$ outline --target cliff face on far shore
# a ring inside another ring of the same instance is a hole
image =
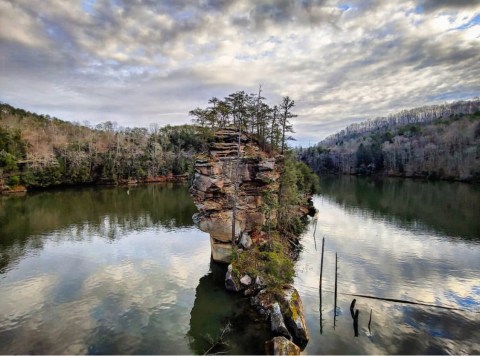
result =
[[[195,163],[195,173],[190,191],[199,212],[195,217],[196,222],[201,230],[210,233],[213,260],[219,262],[230,263],[232,251],[232,228],[233,208],[235,203],[236,208],[235,239],[248,246],[264,236],[260,229],[265,223],[267,218],[274,222],[276,218],[275,211],[265,212],[265,197],[271,192],[275,193],[279,191],[280,175],[283,168],[283,156],[279,155],[274,156],[264,152],[256,141],[243,133],[240,137],[240,154],[238,159],[238,132],[231,129],[222,129],[215,132],[214,141],[210,146],[208,155],[199,156]],[[237,192],[235,195],[235,184],[237,184]]]

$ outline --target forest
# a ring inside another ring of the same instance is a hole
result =
[[[67,122],[48,115],[40,115],[20,109],[4,103],[0,103],[0,186],[5,187],[25,186],[29,188],[40,188],[63,185],[102,184],[115,184],[156,181],[166,177],[186,178],[192,173],[193,161],[196,154],[206,151],[213,136],[213,130],[225,127],[234,127],[255,137],[265,150],[286,153],[288,141],[293,139],[290,135],[293,131],[290,119],[296,116],[291,111],[295,104],[288,96],[283,98],[280,104],[271,107],[266,104],[260,88],[258,94],[251,94],[241,91],[229,95],[222,100],[213,97],[209,102],[210,106],[204,109],[197,108],[189,112],[192,117],[193,124],[176,126],[152,124],[149,128],[121,128],[117,123],[109,121],[93,126],[88,123]]]
[[[467,101],[460,101],[447,104],[427,106],[410,110],[405,110],[387,117],[382,117],[349,126],[345,129],[328,137],[316,145],[305,149],[301,148],[297,151],[298,157],[317,173],[324,174],[335,174],[378,175],[469,181],[480,181],[480,98]]]
[[[124,183],[140,180],[146,181],[160,177],[184,175],[189,173],[194,153],[205,150],[207,139],[205,135],[199,135],[199,129],[194,125],[168,126],[150,125],[149,129],[143,128],[124,128],[113,122],[106,122],[93,127],[87,124],[66,122],[46,115],[39,115],[1,103],[0,114],[0,177],[5,185],[12,186],[20,184],[31,188],[61,185],[96,184],[109,184]]]

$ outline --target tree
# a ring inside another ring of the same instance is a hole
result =
[[[289,120],[290,119],[298,116],[291,113],[291,109],[295,106],[295,102],[288,97],[290,96],[285,96],[280,106],[280,111],[281,113],[279,118],[280,120],[280,125],[282,134],[281,135],[281,154],[283,154],[286,147],[286,140],[293,140],[293,137],[286,137],[286,133],[294,133],[293,128]]]
[[[1,168],[6,172],[8,172],[16,170],[17,166],[17,161],[15,156],[3,150],[1,151],[0,152],[0,168]]]

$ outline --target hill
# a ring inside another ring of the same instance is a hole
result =
[[[1,103],[0,108],[0,181],[3,185],[12,187],[22,185],[33,188],[60,185],[93,184],[112,184],[130,182],[141,180],[162,180],[167,176],[188,174],[193,164],[193,154],[203,150],[207,139],[205,135],[199,135],[199,128],[191,125],[160,127],[154,124],[149,128],[123,128],[112,122],[105,122],[94,127],[68,122],[46,115],[39,115]]]
[[[441,105],[427,106],[410,110],[405,110],[387,117],[382,117],[350,125],[345,129],[328,137],[313,147],[299,150],[300,159],[306,163],[317,173],[358,174],[376,174],[392,176],[433,178],[469,181],[480,180],[480,98],[467,101],[460,101]]]

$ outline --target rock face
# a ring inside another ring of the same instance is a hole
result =
[[[286,338],[282,336],[278,336],[265,343],[265,350],[267,355],[300,355],[300,348],[296,345]]]
[[[291,288],[284,290],[284,299],[287,305],[287,309],[284,316],[285,318],[285,322],[291,335],[292,335],[293,341],[303,349],[307,345],[309,338],[308,331],[304,315],[302,302],[297,290],[292,287]]]
[[[197,158],[194,169],[195,173],[190,191],[199,212],[195,219],[200,229],[210,234],[213,260],[220,262],[229,263],[231,259],[232,247],[232,221],[235,192],[235,183],[237,183],[236,208],[235,239],[243,238],[242,244],[245,248],[249,248],[251,244],[250,234],[253,230],[258,229],[265,223],[266,218],[262,208],[265,192],[270,191],[278,192],[280,174],[283,164],[283,155],[271,156],[262,150],[257,142],[245,134],[240,135],[240,158],[238,158],[238,132],[231,129],[222,129],[215,132],[214,140],[209,147],[209,154]],[[275,214],[270,214],[270,219],[275,219]]]
[[[291,340],[291,336],[285,324],[284,320],[279,304],[276,302],[272,304],[270,318],[271,316],[271,329],[274,335],[279,336],[283,336]]]
[[[230,264],[234,243],[239,247],[235,252],[244,254],[255,251],[255,246],[265,244],[271,236],[261,231],[268,218],[274,224],[277,219],[277,212],[269,207],[268,201],[274,201],[280,187],[280,176],[284,165],[283,156],[279,155],[274,156],[264,152],[255,140],[244,134],[240,136],[240,154],[238,144],[238,132],[230,129],[223,129],[216,132],[207,154],[198,157],[194,166],[195,172],[190,191],[199,212],[194,217],[195,222],[201,230],[210,233],[212,260]],[[251,304],[265,318],[269,318],[271,331],[275,337],[267,343],[268,352],[278,355],[289,354],[299,355],[309,339],[301,301],[297,291],[291,286],[283,286],[284,296],[276,296],[268,291],[268,287],[259,275],[248,275],[243,271],[234,270],[231,263],[225,277],[225,288],[230,291],[239,292],[250,297]],[[298,214],[307,214],[308,207],[298,206]],[[233,210],[236,206],[235,226],[232,232]]]

